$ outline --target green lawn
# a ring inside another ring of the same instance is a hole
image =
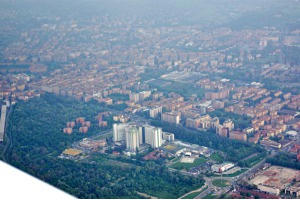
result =
[[[266,157],[262,157],[250,163],[250,167],[253,167],[254,166],[264,159]]]
[[[217,179],[213,181],[212,184],[217,187],[227,187],[229,183],[227,180],[221,179]]]
[[[204,197],[202,198],[205,199],[214,199],[218,196],[211,194],[209,194]]]
[[[116,101],[120,100],[123,101],[129,100],[129,95],[119,94],[111,94],[107,97],[109,97]]]
[[[213,153],[209,158],[214,161],[218,162],[222,162],[223,160],[223,159],[219,153]]]
[[[114,135],[110,132],[102,135],[100,135],[94,138],[94,140],[99,140],[108,138],[113,136]]]
[[[187,169],[187,170],[191,168],[202,164],[206,162],[206,159],[202,158],[196,158],[193,163],[183,163],[179,162],[175,163],[169,167],[179,170],[186,169]]]
[[[204,94],[204,89],[200,88],[197,88],[193,85],[189,83],[183,83],[174,81],[174,85],[172,82],[172,84],[164,85],[158,88],[162,91],[170,92],[174,92],[179,94],[185,97],[189,96],[193,94],[197,94],[198,97],[202,97]]]
[[[242,169],[240,170],[235,172],[231,174],[223,174],[222,176],[225,177],[234,177],[239,175],[243,173],[249,169]],[[215,177],[221,176],[221,175],[218,175],[214,174]]]
[[[153,194],[151,193],[152,194],[148,193],[152,196],[153,196],[157,197],[161,199],[172,199],[174,198],[174,194],[171,193],[167,191],[158,191]]]
[[[172,162],[178,162],[181,158],[182,157],[177,157],[173,159]]]
[[[202,192],[194,192],[188,195],[181,199],[193,199],[201,193]]]

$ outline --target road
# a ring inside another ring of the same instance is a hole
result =
[[[152,199],[158,199],[158,198],[144,193],[138,192],[136,193],[144,197]]]
[[[201,199],[205,197],[207,195],[213,192],[213,191],[217,191],[216,194],[216,195],[220,195],[227,192],[231,189],[231,186],[235,183],[234,178],[235,177],[227,177],[219,178],[221,177],[216,177],[210,178],[206,177],[204,178],[208,187],[208,188],[198,195],[195,199]],[[227,186],[229,187],[220,188],[218,187],[213,185],[212,182],[218,179],[222,179],[227,181],[231,183]]]
[[[257,153],[253,153],[255,154],[252,154],[248,156],[246,158],[240,159],[243,160],[241,161],[246,160],[255,156],[259,154]]]
[[[190,194],[195,192],[199,192],[206,187],[207,187],[207,186],[206,182],[202,187],[196,190],[191,191],[185,194],[178,199],[181,199]]]
[[[239,176],[239,179],[237,181],[242,179],[250,174],[255,172],[256,170],[257,172],[257,169],[263,166],[266,160],[266,158],[264,158],[264,159],[248,170]]]
[[[194,198],[197,199],[201,199],[212,192],[213,191],[219,191],[218,193],[220,194],[228,192],[231,188],[231,186],[237,185],[236,184],[236,182],[243,179],[243,178],[256,171],[261,167],[263,166],[266,160],[266,158],[265,158],[254,166],[245,172],[235,177],[204,177],[205,181],[205,182],[207,185],[209,187],[196,197]],[[224,188],[220,188],[213,185],[212,182],[217,179],[221,179],[226,180],[230,182],[230,186]],[[274,155],[269,155],[272,156]]]

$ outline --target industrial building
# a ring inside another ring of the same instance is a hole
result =
[[[299,182],[285,189],[285,194],[290,195],[294,197],[296,197],[300,196],[300,184]]]
[[[298,181],[300,180],[300,171],[288,168],[276,166],[272,166],[266,170],[263,171],[250,180],[249,183],[257,186],[261,191],[266,192],[270,194],[279,195],[281,191],[286,189],[291,183],[294,178],[297,182]],[[286,191],[286,192],[290,191],[295,192],[297,188],[291,188]]]

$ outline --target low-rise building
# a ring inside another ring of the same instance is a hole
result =
[[[262,140],[260,141],[260,145],[261,145],[269,147],[278,148],[278,149],[281,148],[281,144],[277,142],[269,140]]]
[[[280,189],[266,186],[262,185],[258,185],[257,188],[262,191],[265,192],[269,193],[270,194],[279,195],[280,191]]]
[[[72,132],[72,128],[64,128],[63,131],[64,133],[71,134]]]
[[[243,141],[247,141],[247,134],[243,132],[237,131],[230,131],[229,134],[229,139],[239,140]]]
[[[163,132],[163,139],[167,141],[174,141],[175,139],[175,138],[174,134],[165,132]]]
[[[63,151],[62,155],[70,158],[77,158],[82,152],[82,151],[77,149],[69,148],[70,149],[65,149],[67,150]]]
[[[300,184],[299,182],[285,189],[285,194],[290,195],[296,197],[300,196]]]
[[[221,173],[228,170],[229,169],[230,169],[235,166],[233,163],[225,162],[221,164],[215,164],[211,166],[211,170],[214,172]]]

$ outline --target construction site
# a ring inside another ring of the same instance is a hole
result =
[[[288,168],[276,166],[271,166],[271,167],[265,170],[264,170],[258,174],[252,179],[250,181],[251,184],[255,185],[262,191],[272,194],[277,195],[283,190],[286,188],[295,180],[297,181],[300,180],[300,171]]]

